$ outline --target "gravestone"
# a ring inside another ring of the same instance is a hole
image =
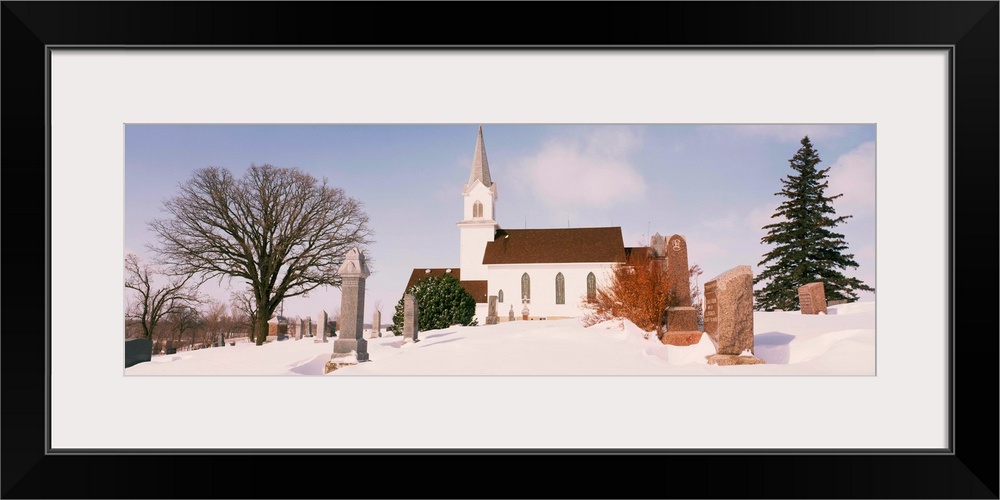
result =
[[[329,337],[335,336],[337,333],[337,322],[333,320],[329,320],[328,322],[327,335]]]
[[[367,350],[367,341],[363,338],[365,281],[370,274],[366,264],[364,255],[358,247],[350,249],[338,271],[342,281],[341,285],[340,334],[333,344],[333,354],[325,367],[324,372],[328,373],[337,369],[342,366],[356,364],[369,361],[369,356]],[[325,338],[327,325],[325,317],[320,327]]]
[[[279,341],[284,340],[287,335],[287,319],[281,316],[273,316],[268,322],[268,336],[266,337],[266,341]]]
[[[407,293],[404,297],[404,309],[403,332],[404,342],[418,342],[419,310],[418,304],[415,296]]]
[[[301,317],[297,316],[291,320],[292,329],[294,333],[295,340],[301,340],[303,336],[303,331]]]
[[[220,332],[219,337],[219,345],[223,347],[225,346],[226,342],[225,334]]]
[[[821,313],[828,314],[825,297],[824,286],[823,282],[814,282],[802,286],[798,288],[798,293],[800,309],[802,314],[808,314],[812,315]]]
[[[486,319],[486,325],[494,325],[498,323],[497,308],[497,295],[490,295],[488,301],[488,315]]]
[[[716,354],[707,357],[709,364],[722,365],[761,364],[765,362],[754,356],[753,280],[750,265],[739,265],[706,282],[704,289],[705,308],[704,319],[705,332],[716,347]]]
[[[317,334],[314,343],[324,343],[328,342],[326,332],[326,328],[323,327],[328,320],[327,314],[324,309],[316,313],[316,328]],[[305,328],[310,331],[312,330],[311,319],[307,317],[306,320],[306,324]]]
[[[698,329],[698,322],[697,311],[693,308],[690,290],[689,272],[686,241],[682,235],[674,234],[665,243],[666,263],[666,275],[671,284],[669,295],[670,306],[666,308],[663,322],[664,332],[660,338],[663,344],[682,346],[693,345],[700,341],[701,333]]]
[[[312,337],[313,327],[313,322],[312,317],[308,316],[304,316],[306,317],[301,318],[301,325],[302,331],[304,336],[308,334]],[[316,340],[317,342],[320,340]]]
[[[508,321],[512,321],[511,322],[515,321],[515,314],[513,308],[513,304],[512,306],[511,304],[510,309],[508,316]]]
[[[374,333],[376,337],[381,337],[381,311],[377,310],[373,312],[373,317],[372,328]]]
[[[152,350],[152,341],[148,339],[128,339],[124,341],[124,361],[125,369],[142,362],[147,362],[151,360]]]

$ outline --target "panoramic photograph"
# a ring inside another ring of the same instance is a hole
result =
[[[470,124],[410,125],[125,124],[124,133],[123,359],[125,376],[524,376],[818,375],[875,376],[876,372],[876,127],[872,124],[651,125],[647,124]]]

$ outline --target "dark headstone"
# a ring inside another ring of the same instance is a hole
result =
[[[125,368],[129,367],[142,362],[147,362],[151,360],[152,350],[152,341],[147,339],[127,339],[124,345],[124,358]]]

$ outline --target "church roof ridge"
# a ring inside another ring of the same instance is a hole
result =
[[[503,229],[496,231],[494,240],[487,242],[482,264],[543,263],[622,262],[627,259],[620,226],[608,227],[559,228],[543,229]]]

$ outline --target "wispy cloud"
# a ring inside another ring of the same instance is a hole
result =
[[[874,211],[876,199],[876,152],[875,141],[862,144],[838,158],[830,166],[827,195],[844,194],[833,202],[838,215],[869,215]]]
[[[631,162],[630,156],[642,143],[642,136],[634,130],[621,127],[598,128],[582,137],[559,137],[546,142],[538,152],[515,161],[514,167],[518,178],[523,179],[538,198],[549,205],[569,209],[586,206],[603,208],[622,202],[639,200],[645,195],[645,181]]]

